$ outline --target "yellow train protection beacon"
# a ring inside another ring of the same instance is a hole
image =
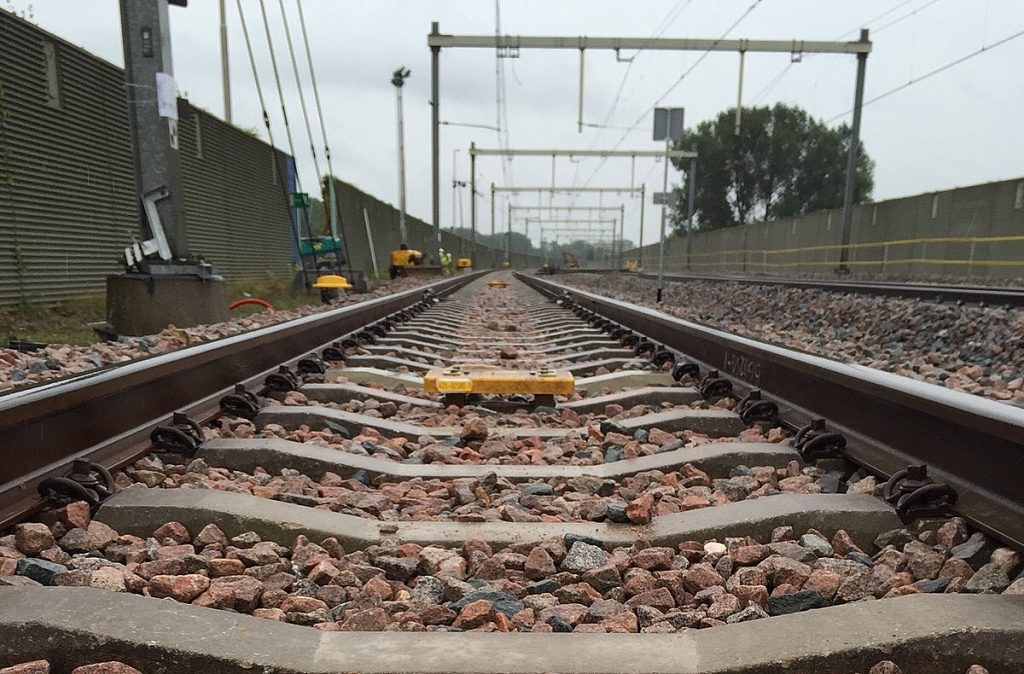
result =
[[[569,371],[544,368],[533,370],[506,370],[483,364],[463,364],[463,365],[432,369],[423,376],[423,392],[443,394],[447,402],[464,405],[468,394],[485,394],[503,396],[521,394],[534,395],[534,404],[555,405],[554,395],[572,395],[575,391],[574,376]]]
[[[344,276],[336,275],[322,275],[317,278],[312,287],[320,289],[352,289],[353,287]]]
[[[339,297],[341,290],[348,290],[354,288],[345,277],[338,275],[320,275],[312,285],[313,288],[320,289],[321,301],[326,304]]]

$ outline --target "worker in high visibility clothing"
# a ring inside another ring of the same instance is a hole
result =
[[[418,265],[422,263],[424,255],[419,251],[409,249],[405,243],[402,243],[398,249],[391,252],[390,257],[389,275],[392,280],[399,276],[406,276],[405,267]]]
[[[446,252],[442,247],[439,251],[441,265],[443,274],[447,276],[453,274],[453,259],[450,253]]]

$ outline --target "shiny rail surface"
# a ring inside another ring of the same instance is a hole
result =
[[[479,273],[445,280],[378,299],[355,304],[203,344],[22,389],[0,396],[0,433],[5,447],[0,470],[0,529],[41,505],[35,488],[44,478],[63,474],[74,459],[87,459],[113,469],[134,459],[146,450],[151,429],[179,410],[198,420],[205,420],[218,411],[218,400],[238,384],[254,384],[282,365],[287,365],[348,333],[421,302],[425,292],[444,295],[473,280]]]
[[[566,296],[580,307],[610,319],[729,377],[740,391],[761,390],[800,425],[820,417],[848,437],[847,455],[858,463],[886,477],[911,465],[928,464],[930,474],[954,487],[960,495],[956,510],[979,528],[1019,548],[1024,546],[1024,491],[1020,487],[1020,477],[1024,472],[1024,410],[978,397],[858,365],[845,364],[731,334],[672,317],[644,307],[603,297],[546,280],[519,274],[524,283],[549,294]]]

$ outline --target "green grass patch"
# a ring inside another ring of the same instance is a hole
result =
[[[105,294],[77,298],[53,305],[27,304],[16,307],[0,308],[0,346],[6,345],[7,336],[15,336],[21,339],[52,344],[68,344],[83,345],[100,341],[88,324],[104,321],[106,308]],[[295,285],[290,277],[268,275],[228,283],[226,293],[228,304],[247,295],[268,301],[276,310],[286,310],[320,303],[319,291],[305,291],[300,282]],[[231,318],[242,317],[264,311],[259,306],[246,306],[231,312]]]

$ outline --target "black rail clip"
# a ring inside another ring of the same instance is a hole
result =
[[[702,396],[707,400],[715,400],[731,396],[733,390],[733,386],[731,381],[725,378],[721,377],[719,371],[715,370],[710,370],[699,383],[697,387]]]
[[[655,343],[645,339],[641,339],[633,348],[633,352],[636,356],[641,357],[647,356],[648,358],[652,358],[659,350],[659,346]]]
[[[346,357],[344,347],[341,342],[336,341],[324,348],[321,353],[321,360],[333,362],[342,362],[346,360]]]
[[[323,374],[327,372],[327,368],[325,362],[314,353],[302,358],[297,362],[296,366],[300,374]]]
[[[846,447],[846,438],[842,434],[828,431],[824,418],[815,418],[806,426],[799,429],[791,441],[792,446],[797,449],[803,459],[810,462],[820,459],[839,456]]]
[[[681,363],[677,363],[672,371],[672,378],[678,383],[683,377],[688,375],[694,379],[699,379],[700,375],[700,367],[697,363],[690,361],[684,361]]]
[[[247,390],[243,384],[236,384],[232,393],[228,394],[219,400],[219,404],[220,408],[223,413],[251,420],[255,419],[261,407],[261,401],[257,395]]]
[[[904,523],[923,517],[947,515],[958,499],[958,492],[946,483],[932,481],[927,474],[927,465],[910,466],[892,475],[883,488],[883,498],[895,507],[897,514]]]
[[[356,346],[370,345],[377,343],[377,336],[369,329],[365,329],[356,333],[355,336]]]
[[[779,422],[779,408],[775,402],[763,399],[761,390],[755,389],[740,401],[735,410],[746,424],[764,423],[773,424]]]
[[[193,456],[205,438],[202,430],[198,423],[191,419],[185,413],[175,412],[172,416],[171,425],[155,427],[150,435],[154,453],[174,453],[186,456]]]
[[[293,372],[286,366],[281,365],[277,372],[269,374],[265,379],[264,383],[268,389],[278,392],[285,392],[297,390],[299,386],[299,381]]]
[[[662,348],[655,351],[651,356],[650,360],[655,366],[659,368],[663,367],[666,363],[670,363],[674,366],[676,359],[676,355],[667,349]]]
[[[96,509],[105,499],[114,493],[114,480],[110,472],[102,465],[86,460],[74,460],[70,471],[63,477],[53,477],[43,480],[38,486],[38,492],[49,503],[59,507],[78,500],[88,502],[92,510]]]

